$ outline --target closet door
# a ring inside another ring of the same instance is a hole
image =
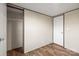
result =
[[[57,16],[59,17],[55,17],[54,20],[54,43],[56,43],[62,46],[63,46],[63,16]]]
[[[67,48],[71,50],[79,53],[79,9],[77,10],[76,10],[69,12],[65,14],[65,48]]]
[[[6,13],[6,5],[4,4],[0,4],[0,56],[5,56],[6,54],[6,47],[7,49],[6,44],[6,25],[7,21],[5,20],[7,19],[6,16],[7,18]]]

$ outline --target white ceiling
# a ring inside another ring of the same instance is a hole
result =
[[[16,5],[26,8],[39,12],[47,15],[52,16],[58,15],[65,12],[78,8],[79,8],[79,3],[13,3]]]

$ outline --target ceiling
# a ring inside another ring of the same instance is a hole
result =
[[[74,9],[79,8],[79,3],[14,3],[14,4],[25,8],[39,12],[50,16],[53,16],[61,14]]]

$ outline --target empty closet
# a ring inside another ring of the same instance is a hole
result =
[[[10,50],[18,48],[23,48],[23,11],[15,8],[9,7],[7,7],[7,43],[8,41],[7,45],[7,49]]]

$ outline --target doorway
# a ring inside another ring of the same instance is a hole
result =
[[[63,17],[65,16],[62,15],[60,16],[58,16],[54,18],[54,43],[58,44],[62,46],[64,46],[64,42],[63,33]]]
[[[13,6],[12,7],[11,6],[7,6],[7,49],[9,52],[13,50],[13,53],[14,51],[16,52],[16,51],[20,53],[23,53],[24,52],[24,42],[23,41],[24,41],[24,13],[23,13],[24,11],[17,8],[15,8]],[[17,50],[15,51],[15,50]],[[9,54],[8,55],[9,55]]]

